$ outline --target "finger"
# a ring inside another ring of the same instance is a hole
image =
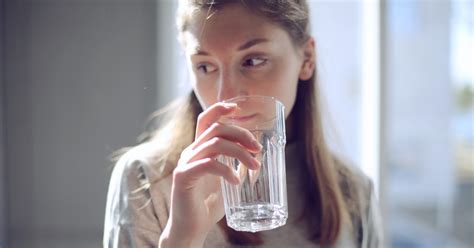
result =
[[[238,104],[232,103],[217,103],[202,112],[198,117],[195,138],[199,137],[200,135],[214,123],[216,122],[223,116],[230,113],[236,109],[237,105]]]
[[[261,168],[257,168],[259,169],[249,171],[249,180],[251,185],[254,186],[260,175],[260,172]],[[255,158],[259,161],[263,161],[263,157],[262,159],[263,154],[261,153],[257,153]]]
[[[189,161],[193,161],[202,159],[207,157],[214,158],[219,155],[223,155],[235,158],[242,162],[244,164],[250,169],[256,169],[260,167],[260,162],[255,158],[245,149],[241,146],[235,143],[219,137],[215,137],[210,140],[205,142],[200,146],[194,150],[194,153],[190,155]]]
[[[205,158],[203,159],[197,160],[189,164],[185,169],[181,169],[177,170],[174,175],[176,180],[188,183],[195,180],[199,179],[208,174],[224,177],[223,178],[227,181],[233,184],[239,184],[240,180],[232,168],[215,160],[211,158]]]
[[[231,126],[223,124],[217,122],[212,124],[209,128],[204,131],[201,136],[198,137],[195,142],[190,146],[194,149],[202,144],[207,141],[214,137],[220,137],[230,141],[236,142],[253,152],[257,152],[261,150],[262,146],[256,139],[254,135],[248,130],[237,126]]]
[[[250,185],[253,187],[257,181],[260,175],[260,167],[259,169],[253,170],[249,170],[249,177]]]
[[[248,168],[241,163],[239,163],[239,165],[237,167],[237,173],[240,179],[240,182],[243,183],[244,183],[247,176],[248,170]]]

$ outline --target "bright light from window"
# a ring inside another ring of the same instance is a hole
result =
[[[359,163],[363,171],[373,180],[375,190],[378,197],[379,193],[379,177],[380,155],[380,62],[380,0],[364,0],[362,6],[362,55],[361,62],[362,73],[361,77],[362,87],[362,98],[361,137],[361,160]]]

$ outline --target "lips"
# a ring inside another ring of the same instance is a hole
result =
[[[250,120],[256,117],[257,116],[256,112],[255,114],[253,114],[242,116],[237,116],[229,117],[230,120],[238,122],[245,122]]]

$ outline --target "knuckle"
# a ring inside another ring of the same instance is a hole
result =
[[[183,159],[190,151],[191,149],[189,145],[188,147],[187,147],[181,152],[179,160]]]
[[[184,177],[185,179],[186,173],[183,169],[177,168],[173,171],[173,180],[178,182],[183,180]]]
[[[204,111],[203,113],[202,111],[198,116],[197,118],[197,122],[198,124],[202,122],[205,117]]]
[[[222,145],[223,141],[222,138],[218,137],[213,137],[213,138],[209,140],[210,145],[213,146],[218,146]]]
[[[184,149],[179,156],[177,163],[178,167],[179,166],[183,164],[187,163],[191,155],[190,152],[191,154],[191,149],[192,148],[188,147]]]
[[[216,132],[220,130],[222,128],[222,124],[217,122],[216,122],[212,124],[211,124],[209,128],[210,128],[212,132]]]
[[[180,156],[177,163],[177,167],[176,168],[182,167],[180,166],[183,164],[184,164],[186,159],[185,158],[186,156],[184,152],[180,154]]]

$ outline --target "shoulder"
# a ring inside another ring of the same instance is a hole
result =
[[[170,183],[164,183],[168,178],[159,178],[159,170],[160,166],[156,166],[156,156],[159,155],[160,149],[151,143],[145,143],[131,149],[121,156],[115,165],[113,169],[109,184],[106,207],[104,230],[104,247],[112,242],[130,242],[138,244],[155,243],[166,223],[168,216]]]
[[[373,183],[371,179],[367,176],[358,168],[349,164],[345,163],[337,159],[335,161],[336,170],[339,177],[339,183],[349,215],[352,226],[357,242],[364,247],[380,247],[382,240],[382,232],[381,221],[378,204],[375,196]]]
[[[135,195],[142,195],[149,199],[162,201],[170,195],[172,176],[170,175],[165,175],[163,169],[166,162],[162,159],[163,147],[155,142],[147,142],[134,147],[123,154],[114,166],[109,185],[109,196],[115,192],[118,196],[125,197],[133,195],[133,199],[136,199]]]
[[[362,236],[362,230],[361,230],[364,217],[364,209],[366,209],[370,201],[371,189],[371,180],[357,167],[339,159],[335,159],[335,165],[338,177],[339,184],[352,226],[354,230],[356,238],[360,243]]]
[[[373,189],[373,184],[371,179],[357,167],[343,161],[339,159],[335,159],[335,166],[341,189],[344,197],[347,198],[360,198],[359,200],[369,199],[372,193]]]
[[[111,181],[121,181],[125,180],[137,182],[137,183],[141,182],[145,179],[150,182],[155,181],[163,177],[163,175],[161,167],[164,162],[161,157],[163,152],[163,146],[156,142],[146,142],[132,148],[122,155],[115,165],[112,172]]]

